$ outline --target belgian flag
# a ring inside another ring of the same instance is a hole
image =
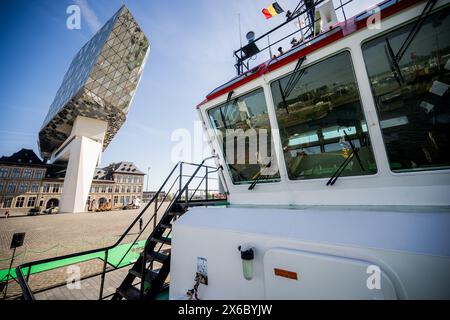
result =
[[[262,9],[262,13],[263,13],[266,19],[269,19],[285,11],[281,8],[281,6],[276,2],[275,2],[267,8]]]

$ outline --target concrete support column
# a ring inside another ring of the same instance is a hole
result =
[[[96,168],[100,161],[103,147],[103,142],[107,127],[107,122],[83,117],[79,116],[75,122],[71,134],[67,140],[67,144],[63,145],[62,149],[55,152],[54,161],[63,160],[68,160],[68,162],[60,205],[60,212],[82,212],[86,211],[86,203],[90,190]]]

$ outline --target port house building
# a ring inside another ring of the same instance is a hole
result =
[[[64,182],[65,168],[54,164],[46,164],[30,149],[23,149],[10,156],[4,156],[0,158],[0,209],[28,209],[38,207],[42,210],[58,206],[61,196]],[[114,209],[120,209],[133,203],[134,199],[143,199],[143,190],[144,174],[131,162],[112,163],[104,168],[97,168],[95,172],[86,206],[86,211],[95,210],[103,205],[107,205]]]

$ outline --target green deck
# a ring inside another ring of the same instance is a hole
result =
[[[55,261],[33,266],[31,270],[31,274],[34,274],[58,268],[83,262],[95,259],[99,259],[104,260],[104,252],[94,253]],[[120,261],[132,244],[122,244],[110,250],[109,249],[107,262],[114,267],[122,267],[132,264],[139,256],[140,250],[135,250],[131,249],[126,255],[126,256],[118,266]],[[134,247],[137,248],[142,249],[145,243],[145,239],[135,243]],[[3,279],[8,274],[8,269],[2,269],[0,272],[0,279]],[[16,274],[15,269],[11,269],[11,277],[16,278]],[[23,268],[23,273],[27,275],[27,270]]]

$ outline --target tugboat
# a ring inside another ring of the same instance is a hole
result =
[[[287,24],[294,19],[321,16],[320,31],[315,33],[318,22],[311,19],[304,29],[291,37],[303,34],[303,42],[253,68],[248,63],[257,54],[261,55],[269,32],[236,51],[238,76],[210,93],[197,109],[209,137],[211,148],[219,155],[215,165],[223,167],[223,181],[229,192],[227,208],[193,208],[173,225],[170,299],[183,298],[199,272],[208,282],[196,288],[198,299],[450,299],[450,154],[449,150],[450,128],[450,17],[449,1],[390,1],[384,2],[340,23],[332,18],[346,6],[334,9],[331,1],[315,1],[309,8],[304,0],[288,19]],[[253,163],[235,161],[239,145],[233,149],[226,144],[235,137],[245,146],[243,159],[250,161],[254,153],[258,154]],[[267,139],[252,149],[252,139],[262,131],[267,132]],[[370,25],[378,18],[379,27]],[[245,134],[236,134],[240,128]]]

